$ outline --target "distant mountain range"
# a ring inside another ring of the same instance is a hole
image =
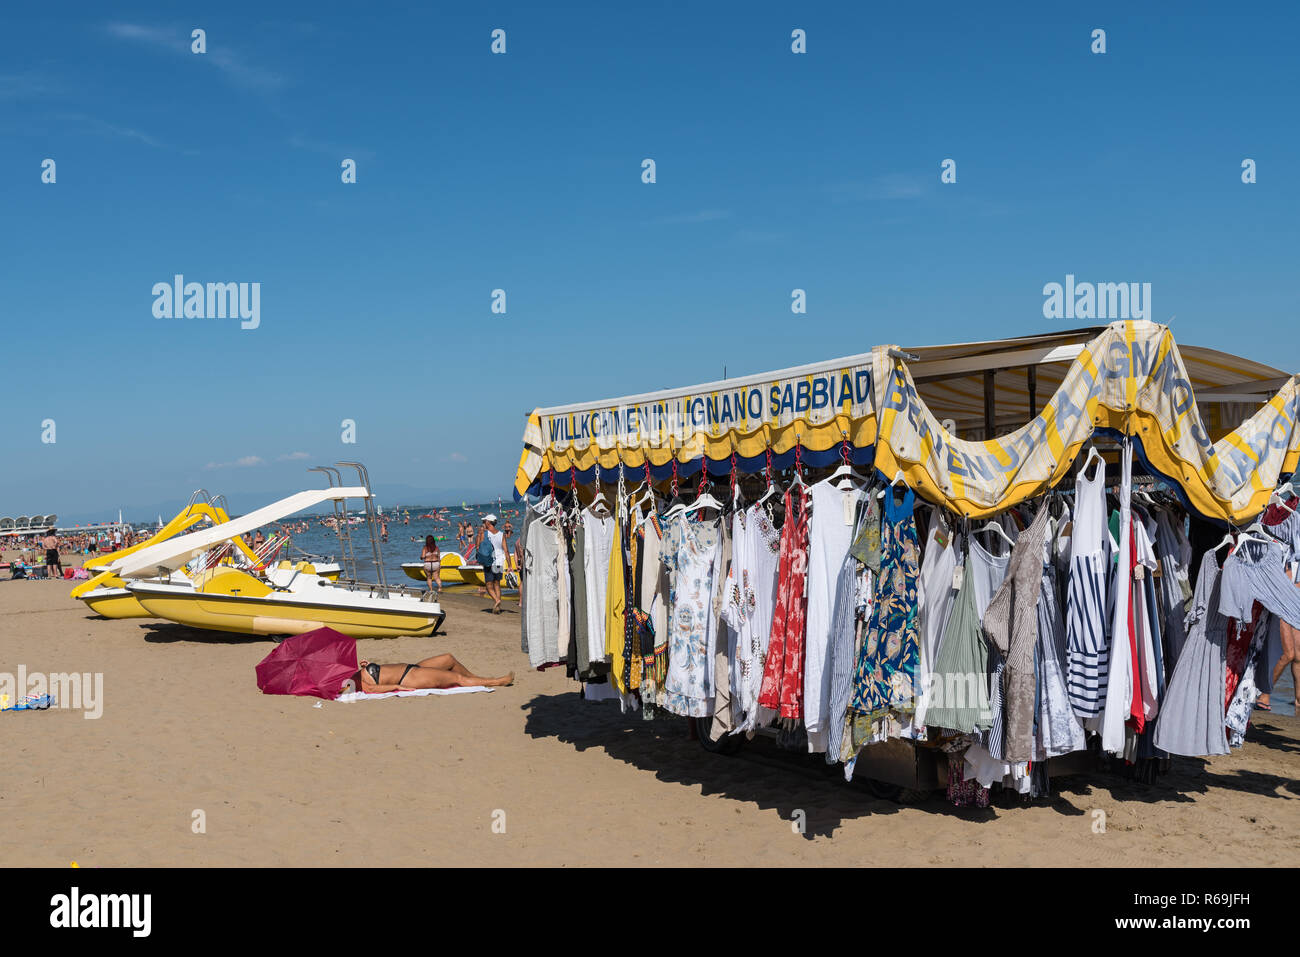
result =
[[[482,488],[460,487],[437,489],[401,484],[379,483],[374,490],[377,504],[386,510],[400,505],[443,506],[458,505],[463,502],[473,504],[495,503],[499,497],[503,502],[513,501],[513,492]],[[187,497],[142,504],[124,504],[120,506],[123,519],[134,523],[156,522],[160,514],[165,522],[187,505]],[[232,514],[243,514],[302,490],[302,488],[284,488],[263,492],[235,493],[226,496]],[[118,505],[105,510],[58,512],[58,526],[65,527],[76,524],[92,524],[118,520]],[[355,510],[360,507],[360,500],[348,500],[349,508]]]

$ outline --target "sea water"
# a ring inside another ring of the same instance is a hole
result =
[[[388,522],[388,541],[380,543],[382,561],[390,584],[417,584],[408,578],[400,566],[405,562],[419,562],[426,535],[434,534],[443,553],[463,551],[456,537],[458,523],[469,520],[476,535],[484,515],[498,515],[497,529],[504,531],[506,521],[514,527],[506,547],[512,551],[523,524],[523,507],[521,503],[504,502],[447,507],[417,505],[392,507],[384,506],[383,516]],[[292,546],[279,557],[298,558],[300,551],[340,562],[343,555],[335,529],[320,525],[320,520],[331,513],[295,515],[283,524],[291,530],[295,522],[309,521],[309,529],[304,532],[291,532]],[[349,527],[359,578],[366,581],[377,581],[369,531],[364,522]],[[262,530],[268,537],[278,527],[269,525]],[[430,519],[417,517],[428,513],[438,514],[440,518]],[[464,556],[469,564],[474,562],[471,554]],[[402,521],[409,513],[409,525]]]

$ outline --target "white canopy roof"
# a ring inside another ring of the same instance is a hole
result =
[[[371,494],[363,487],[334,487],[300,492],[225,523],[163,541],[117,560],[108,569],[120,577],[130,577],[153,573],[158,569],[170,571],[180,568],[197,556],[215,545],[324,502],[352,498],[368,498]]]

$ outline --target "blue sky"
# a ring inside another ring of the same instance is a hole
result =
[[[861,352],[878,343],[928,344],[1044,331],[1042,285],[1065,279],[1151,282],[1156,321],[1172,321],[1176,338],[1300,369],[1296,272],[1300,139],[1294,121],[1300,66],[1291,48],[1300,18],[1291,7],[1167,4],[1137,13],[1120,4],[1002,6],[730,3],[341,5],[164,3],[11,8],[0,33],[0,254],[9,356],[0,513],[90,513],[181,499],[199,485],[234,496],[314,485],[303,465],[360,457],[378,483],[428,489],[432,498],[508,492],[526,413],[530,408],[681,385]],[[261,327],[242,331],[235,320],[155,319],[151,288],[178,273],[198,282],[261,282]],[[790,291],[807,289],[808,315],[790,314]],[[507,314],[490,313],[491,289],[506,289]],[[790,53],[792,29],[807,30],[808,53]],[[492,29],[506,29],[507,54],[490,54]],[[357,184],[340,183],[342,159],[357,160]],[[957,184],[939,183],[944,158],[957,161]],[[206,30],[207,54],[189,52],[193,28]],[[340,443],[342,419],[356,420],[357,444]],[[1092,29],[1106,29],[1107,53],[1090,53]],[[1245,157],[1258,162],[1258,183],[1240,182]],[[640,182],[644,157],[657,161],[657,183]],[[57,161],[57,183],[40,183],[44,158]],[[55,419],[57,442],[41,443],[42,420]]]

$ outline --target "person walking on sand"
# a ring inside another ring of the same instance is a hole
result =
[[[504,534],[497,530],[497,515],[490,513],[484,517],[475,547],[476,550],[487,551],[483,546],[485,542],[489,545],[492,555],[491,565],[483,561],[483,569],[486,593],[493,601],[492,614],[501,613],[501,580],[504,573],[506,557]]]
[[[426,536],[421,555],[424,573],[431,593],[435,590],[441,592],[441,582],[440,578],[441,560],[440,550],[434,535],[430,534]]]
[[[47,576],[54,577],[54,570],[57,569],[58,578],[64,576],[59,556],[59,540],[52,530],[42,541],[46,551]]]
[[[1293,682],[1293,692],[1295,714],[1300,716],[1300,629],[1293,628],[1289,623],[1282,621],[1279,628],[1282,650],[1272,674],[1273,687],[1281,677],[1285,668],[1289,665]],[[1260,710],[1271,710],[1267,696],[1261,696],[1263,704]]]

